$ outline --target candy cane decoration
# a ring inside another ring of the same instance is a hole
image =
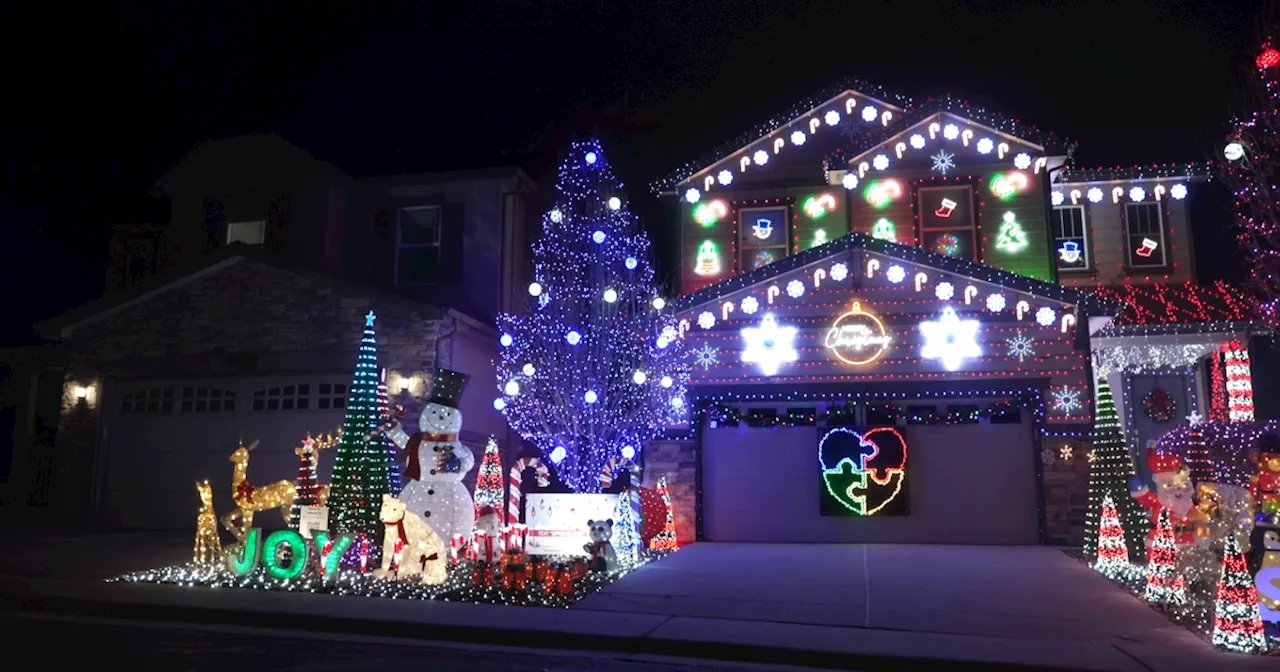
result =
[[[1158,185],[1154,190],[1154,196],[1156,201],[1159,201],[1166,190],[1164,185]]]
[[[1047,157],[1040,157],[1035,160],[1033,172],[1035,174],[1039,174],[1040,170],[1047,165]]]
[[[853,96],[847,99],[845,104],[846,114],[851,114],[857,105],[857,101]]]
[[[888,126],[893,116],[891,111],[886,110],[882,113],[881,118],[882,126]]]
[[[895,147],[897,158],[901,159],[904,152],[907,146],[905,142],[898,142]]]
[[[1000,142],[997,148],[998,154],[998,158],[1003,159],[1005,154],[1009,151],[1009,147],[1008,143]]]
[[[722,320],[728,320],[728,315],[735,310],[735,305],[733,301],[727,301],[722,304]]]
[[[1023,300],[1016,303],[1016,314],[1018,320],[1022,320],[1024,315],[1030,310],[1029,302]]]
[[[392,571],[398,574],[400,570],[400,567],[404,545],[404,539],[396,539],[391,566],[392,566]]]
[[[1074,315],[1068,314],[1063,314],[1061,321],[1061,329],[1062,333],[1069,333],[1069,330],[1075,327],[1076,323],[1076,319]]]
[[[875,259],[869,259],[866,265],[866,278],[873,278],[875,271],[879,270],[881,264],[879,260]]]
[[[810,135],[814,134],[820,127],[820,122],[815,116],[814,118],[810,118],[809,123]]]
[[[866,172],[870,167],[868,162],[864,161],[859,164],[858,171],[860,178],[865,177]]]
[[[778,154],[785,143],[783,139],[779,137],[774,140],[773,145],[774,154]]]
[[[770,305],[772,305],[775,297],[777,297],[780,293],[780,289],[776,285],[768,288],[767,293],[767,300]]]
[[[967,147],[974,134],[971,129],[967,129],[962,132],[961,137],[963,146]]]
[[[921,272],[916,274],[915,279],[915,287],[917,292],[921,291],[924,284],[927,283],[928,279],[927,275],[923,272]]]
[[[751,159],[747,156],[743,156],[740,160],[740,169],[743,173],[749,167]]]
[[[1078,204],[1079,200],[1082,195],[1079,189],[1073,189],[1070,193],[1070,197],[1073,205]]]
[[[601,490],[605,490],[612,486],[615,474],[621,469],[626,469],[633,477],[633,483],[637,485],[640,477],[641,471],[640,467],[630,460],[619,456],[614,456],[606,462],[597,478],[600,483]]]
[[[964,293],[964,297],[966,305],[971,304],[972,300],[978,295],[978,290],[974,285],[970,285],[965,288]]]
[[[535,470],[537,487],[547,487],[550,483],[550,471],[538,456],[527,456],[516,461],[509,473],[508,522],[514,524],[519,523],[522,506],[522,493],[521,489],[523,472],[527,469],[531,468]]]
[[[714,185],[714,177],[709,175],[704,178],[704,191],[709,191]]]
[[[681,319],[678,323],[678,333],[680,338],[684,339],[686,333],[690,326],[689,319]]]
[[[825,269],[820,268],[814,271],[813,279],[815,289],[819,288],[821,281],[827,277],[827,273]]]
[[[1124,189],[1121,187],[1116,187],[1112,190],[1113,200],[1114,203],[1118,203],[1120,199],[1124,193]]]
[[[369,544],[367,536],[361,536],[360,557],[360,573],[363,574],[367,573],[367,563],[369,555]]]
[[[942,128],[938,122],[934,122],[928,125],[928,131],[930,135],[930,139],[936,139],[937,132]]]

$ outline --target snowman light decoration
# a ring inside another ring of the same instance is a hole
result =
[[[408,435],[398,422],[386,433],[399,449],[399,459],[407,465],[403,472],[405,483],[399,497],[408,510],[421,515],[426,523],[446,542],[458,534],[470,540],[475,520],[473,497],[461,480],[475,466],[475,457],[471,450],[457,440],[462,424],[462,414],[458,407],[469,376],[455,371],[440,369],[435,372],[432,395],[419,416],[419,433]]]

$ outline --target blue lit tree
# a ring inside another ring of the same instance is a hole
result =
[[[650,260],[650,242],[626,207],[622,184],[614,176],[597,141],[575,142],[559,169],[556,202],[543,219],[543,233],[533,246],[535,281],[530,285],[528,306],[517,314],[499,314],[502,348],[496,371],[499,396],[493,405],[504,412],[511,425],[555,463],[561,480],[577,492],[599,492],[599,473],[611,456],[631,457],[668,425],[685,419],[683,345],[677,326],[658,290]]]

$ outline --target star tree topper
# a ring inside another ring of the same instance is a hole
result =
[[[741,330],[741,336],[747,344],[741,355],[741,362],[758,364],[762,373],[767,376],[775,375],[781,363],[797,361],[799,355],[792,344],[798,330],[794,326],[780,327],[772,314],[766,314],[758,327],[746,327]]]
[[[919,329],[925,339],[920,355],[923,359],[938,359],[946,370],[955,371],[959,369],[966,358],[973,358],[981,356],[982,352],[975,339],[980,325],[978,321],[972,319],[960,320],[953,308],[945,307],[940,318],[934,321],[922,321],[919,325]]]

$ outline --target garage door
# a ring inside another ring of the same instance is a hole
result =
[[[248,378],[197,380],[128,382],[117,385],[104,410],[109,414],[103,451],[104,521],[110,526],[143,529],[194,529],[199,502],[194,483],[208,477],[215,491],[215,510],[221,515],[235,508],[231,498],[232,464],[228,459],[240,441],[260,440],[248,463],[247,480],[259,486],[282,480],[296,479],[299,458],[293,452],[305,435],[332,432],[343,422],[350,376],[296,376],[284,378]],[[334,456],[327,451],[320,459],[320,480],[327,483]],[[280,526],[282,519],[275,513],[258,513],[262,527]]]
[[[703,521],[705,539],[716,541],[1029,544],[1038,542],[1032,426],[1024,413],[1020,423],[901,427],[908,444],[904,494],[907,499],[906,515],[830,516],[820,515],[820,488],[824,488],[818,456],[819,436],[828,430],[815,427],[754,428],[748,426],[705,428],[702,435]]]

